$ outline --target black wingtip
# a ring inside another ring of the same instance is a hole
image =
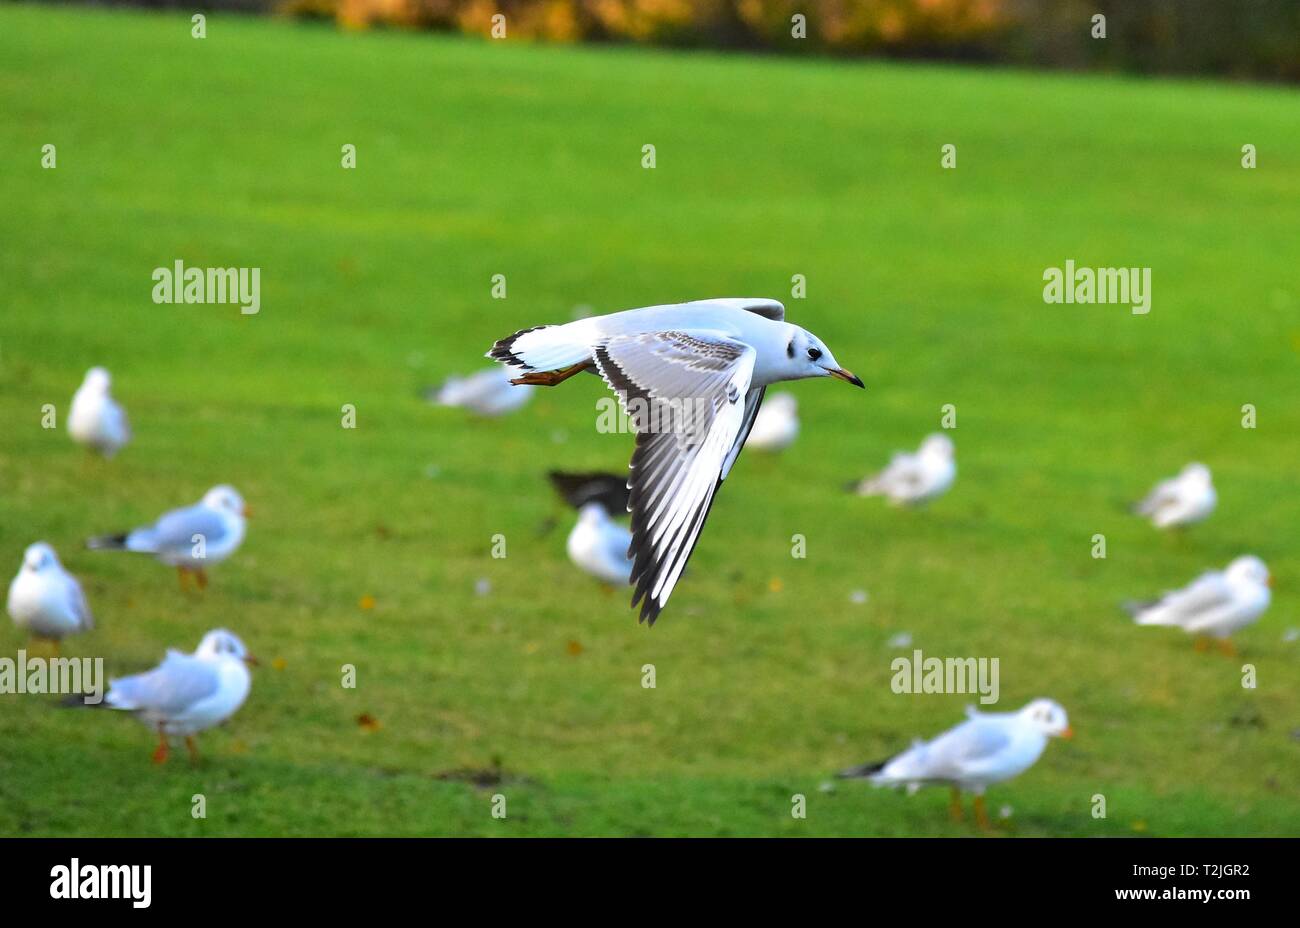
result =
[[[870,776],[883,770],[888,761],[880,761],[866,764],[840,771],[835,774],[836,778],[843,779],[862,779]]]

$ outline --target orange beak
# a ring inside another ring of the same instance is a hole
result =
[[[1061,733],[1060,737],[1068,740],[1074,738],[1074,732],[1072,726],[1067,726]]]
[[[834,369],[828,369],[828,373],[832,376],[865,390],[865,386],[861,379],[851,372],[845,369],[839,368]]]

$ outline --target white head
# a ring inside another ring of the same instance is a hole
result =
[[[207,633],[200,642],[195,652],[195,656],[204,658],[229,657],[254,665],[257,661],[250,655],[247,648],[239,637],[226,629],[217,629]]]
[[[1246,555],[1234,559],[1228,566],[1225,572],[1227,578],[1230,583],[1243,583],[1257,585],[1272,585],[1272,577],[1267,567],[1261,559],[1252,555]]]
[[[922,456],[943,459],[952,459],[955,452],[954,442],[944,433],[932,433],[925,438],[920,447],[919,452]]]
[[[83,388],[97,392],[106,393],[109,389],[111,385],[111,378],[107,369],[102,367],[96,366],[88,370],[83,381]]]
[[[1207,466],[1198,462],[1188,463],[1181,473],[1182,477],[1191,479],[1199,482],[1208,484],[1211,480],[1211,472]]]
[[[247,511],[244,501],[238,492],[232,487],[228,485],[218,485],[207,491],[202,500],[203,504],[208,507],[240,516],[247,516]]]
[[[579,521],[584,523],[593,524],[601,524],[610,520],[610,515],[602,504],[594,501],[590,501],[583,504],[579,509]]]
[[[1061,705],[1050,699],[1040,698],[1034,700],[1019,711],[1018,715],[1047,737],[1073,738],[1073,731],[1069,724],[1068,716]]]
[[[782,378],[787,380],[832,376],[861,388],[865,385],[857,376],[842,368],[822,341],[810,332],[792,324],[787,326],[785,356],[780,365],[783,374]]]
[[[60,564],[53,548],[45,542],[37,542],[28,546],[24,552],[23,569],[34,572],[38,572]]]

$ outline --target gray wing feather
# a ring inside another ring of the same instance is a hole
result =
[[[163,715],[177,714],[217,692],[219,684],[217,672],[210,663],[173,650],[169,652],[158,667],[144,673],[111,681],[107,702],[117,708],[157,712]]]
[[[152,529],[151,541],[158,550],[188,547],[194,544],[193,535],[202,535],[206,545],[216,544],[224,537],[226,528],[218,514],[201,504],[170,512],[162,516]]]

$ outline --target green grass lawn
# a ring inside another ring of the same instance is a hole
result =
[[[125,715],[56,708],[52,697],[0,696],[0,834],[968,835],[946,819],[946,791],[898,794],[855,783],[824,787],[834,770],[888,754],[956,722],[971,696],[893,694],[890,639],[905,631],[927,655],[999,657],[1003,710],[1049,695],[1068,708],[1077,739],[1052,744],[1034,769],[988,794],[1020,835],[1300,835],[1300,645],[1283,634],[1299,624],[1300,96],[1282,88],[492,42],[395,33],[350,35],[281,21],[210,15],[206,40],[192,40],[188,15],[0,6],[0,563],[8,579],[29,542],[48,539],[83,581],[100,625],[64,652],[104,658],[110,675],[137,671],[220,625],[239,632],[263,661],[247,704],[226,727],[202,735],[203,764],[150,765],[151,734]],[[561,511],[543,477],[547,468],[624,468],[632,441],[595,432],[598,379],[571,380],[506,420],[485,422],[423,403],[419,387],[478,367],[493,340],[524,326],[641,305],[719,295],[775,296],[869,384],[865,394],[831,381],[796,383],[804,433],[782,457],[743,456],[720,496],[687,576],[654,629],[566,561],[563,529],[537,531]],[[148,559],[83,550],[85,536],[137,524],[221,481],[235,484],[255,511],[247,542],[202,595],[179,591],[174,573]],[[1118,601],[1168,588],[1248,551],[1265,558],[1277,579],[1273,608],[1239,637],[1240,659],[1198,653],[1180,632],[1131,626]],[[840,489],[936,428],[946,403],[958,407],[956,488],[927,511],[902,513]],[[1194,458],[1214,468],[1221,510],[1182,538],[1162,535],[1124,512],[1123,503]],[[91,459],[70,442],[61,419],[86,367],[109,366],[137,437],[115,461]],[[1070,258],[1081,265],[1152,267],[1153,309],[1043,304],[1042,271]],[[153,304],[151,270],[174,263],[262,268],[262,309]],[[25,646],[9,622],[0,623],[0,656]],[[807,299],[789,299],[792,274],[807,275]],[[44,403],[59,407],[59,429],[40,428]],[[944,143],[958,146],[957,170],[939,168]],[[508,299],[490,298],[491,275],[507,275]],[[1239,166],[1244,143],[1258,146],[1258,170]],[[342,144],[357,145],[357,169],[340,169]],[[1093,533],[1107,535],[1108,559],[1090,557]],[[1242,689],[1242,663],[1257,666],[1258,689]],[[356,405],[358,428],[340,428],[342,404]],[[1240,427],[1244,403],[1257,405],[1258,429]],[[807,819],[791,818],[794,793],[808,796]],[[40,168],[44,144],[57,145],[57,169]],[[356,665],[358,688],[340,686],[342,664]],[[507,795],[507,819],[489,815],[496,792]],[[793,534],[807,536],[807,558],[791,558]],[[657,689],[640,686],[645,663],[657,666]],[[506,535],[508,558],[489,556],[496,533]],[[196,793],[207,796],[207,820],[191,818]],[[654,171],[639,164],[646,143],[658,148]],[[1107,797],[1108,817],[1092,818],[1093,795]],[[499,767],[501,784],[469,782]]]

